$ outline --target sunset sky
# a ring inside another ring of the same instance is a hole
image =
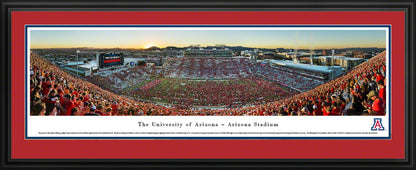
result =
[[[263,48],[302,48],[307,49],[330,48],[367,47],[373,47],[386,48],[386,30],[30,30],[30,48],[63,48],[84,47],[107,48],[146,48],[152,46],[164,47],[169,46],[185,47],[194,44],[199,44],[202,46],[206,46],[218,44],[224,44],[230,46],[239,46]]]

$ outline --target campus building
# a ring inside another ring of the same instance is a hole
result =
[[[263,61],[270,64],[270,66],[282,69],[286,69],[286,70],[295,72],[302,75],[313,77],[326,81],[334,78],[342,74],[344,69],[340,66],[322,66],[307,64],[296,63],[292,61],[280,60],[275,60],[267,59]]]
[[[351,69],[356,66],[364,62],[366,60],[362,58],[356,58],[341,56],[320,56],[318,57],[313,57],[320,59],[322,65],[333,65],[340,66],[346,69],[347,70]]]

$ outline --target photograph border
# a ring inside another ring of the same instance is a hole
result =
[[[149,168],[153,168],[157,167],[162,168],[176,167],[185,168],[209,168],[222,167],[245,168],[279,168],[296,167],[301,168],[316,167],[324,167],[328,168],[339,167],[347,168],[356,167],[364,167],[379,168],[383,167],[408,168],[414,168],[414,126],[415,118],[414,99],[415,93],[413,88],[415,84],[414,80],[415,76],[414,41],[415,37],[414,20],[415,15],[414,10],[414,1],[363,1],[349,2],[343,1],[328,3],[333,1],[308,2],[304,1],[265,2],[261,1],[246,3],[233,1],[228,3],[208,2],[197,3],[171,2],[167,3],[162,1],[144,2],[109,2],[111,1],[90,3],[86,1],[80,2],[64,2],[42,1],[35,2],[21,1],[7,2],[2,0],[1,4],[2,8],[2,55],[3,53],[2,62],[2,106],[3,111],[2,118],[2,168],[14,168],[18,167],[25,168],[63,168],[77,168],[81,167],[90,168],[98,168],[102,167],[119,168],[128,166],[132,167]],[[11,86],[11,11],[47,11],[100,10],[109,11],[128,10],[157,11],[157,9],[168,10],[187,10],[196,11],[213,10],[218,11],[222,10],[229,11],[237,10],[250,11],[272,10],[277,11],[289,11],[302,10],[312,5],[318,8],[308,10],[317,11],[333,11],[367,10],[406,11],[406,21],[405,58],[406,80],[405,87],[407,91],[405,95],[406,100],[405,119],[405,159],[308,159],[229,159],[190,159],[186,160],[180,159],[145,159],[141,160],[129,159],[70,159],[66,160],[56,159],[11,159],[11,150]]]
[[[94,25],[96,24],[88,25],[43,25],[29,24],[25,26],[25,64],[28,60],[28,45],[28,28],[63,28],[67,27],[72,28],[114,28],[145,28],[149,27],[172,28],[180,27],[189,28],[198,28],[202,27],[207,28],[218,28],[222,27],[233,28],[237,28],[241,27],[246,28],[288,28],[286,27],[295,28],[340,28],[387,28],[388,36],[385,38],[389,40],[386,48],[388,59],[386,58],[390,63],[386,69],[388,69],[388,87],[391,87],[391,53],[392,49],[391,44],[392,39],[391,38],[391,25],[374,24],[372,25],[359,24],[341,25],[331,25],[327,24],[319,25],[308,24],[302,25],[303,24],[295,25],[286,24],[280,25],[222,25],[165,25]],[[232,137],[234,136],[218,137],[165,137],[162,136],[158,137],[67,137],[63,136],[53,137],[29,137],[27,128],[28,120],[28,109],[25,109],[26,112],[25,117],[25,139],[185,139],[219,139],[217,140],[226,139],[299,139],[299,140],[306,139],[338,139],[342,140],[355,139],[391,139],[391,125],[392,121],[391,106],[391,88],[389,88],[387,94],[389,103],[387,103],[389,110],[385,110],[388,112],[388,128],[389,132],[388,137],[381,136],[355,137],[293,137],[289,136],[269,137]],[[28,76],[25,75],[25,89],[28,87],[27,80]],[[25,74],[28,72],[28,65],[25,65]],[[28,101],[28,92],[25,97],[26,97],[25,102]],[[373,117],[380,117],[384,118],[386,116],[370,116]],[[168,118],[169,116],[164,117]],[[27,106],[26,102],[25,106]]]

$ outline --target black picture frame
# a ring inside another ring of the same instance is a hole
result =
[[[226,0],[228,1],[161,1],[102,1],[70,0],[58,1],[44,0],[39,1],[17,0],[13,1],[1,0],[2,18],[2,55],[1,59],[2,87],[1,97],[2,101],[2,148],[2,168],[23,168],[27,169],[38,168],[62,168],[66,169],[89,168],[112,168],[116,169],[127,168],[190,168],[194,169],[211,168],[245,168],[252,169],[275,168],[354,168],[362,167],[373,168],[414,168],[415,164],[414,153],[415,137],[414,133],[415,111],[415,90],[411,87],[415,87],[415,60],[414,49],[415,29],[414,25],[415,13],[415,1],[411,0],[383,1],[378,0],[340,1],[323,0],[314,2],[302,0],[288,1],[255,1],[249,2]],[[104,160],[92,159],[85,160],[81,159],[62,160],[58,159],[11,159],[11,152],[11,76],[11,39],[10,35],[11,29],[11,11],[26,11],[24,10],[47,11],[67,11],[78,10],[97,11],[117,11],[130,10],[153,11],[263,11],[368,11],[405,11],[406,15],[406,100],[406,149],[405,159],[371,160],[358,159],[348,160],[331,159],[327,160],[319,159],[274,160],[270,159],[228,159],[224,160],[186,159],[172,159],[168,160],[158,159],[135,160],[109,159]]]

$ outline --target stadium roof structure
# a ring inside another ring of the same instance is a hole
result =
[[[240,56],[234,56],[231,58],[248,58],[250,57]]]
[[[339,56],[318,56],[318,58],[324,58],[322,57],[330,58],[334,57],[334,59],[338,59],[351,60],[361,60],[364,58],[355,58],[351,57]]]
[[[265,62],[267,62],[279,65],[290,67],[298,69],[313,71],[318,72],[330,73],[332,72],[332,68],[339,69],[343,68],[340,66],[321,66],[306,64],[294,63],[293,61],[277,60],[270,59],[266,59]]]

